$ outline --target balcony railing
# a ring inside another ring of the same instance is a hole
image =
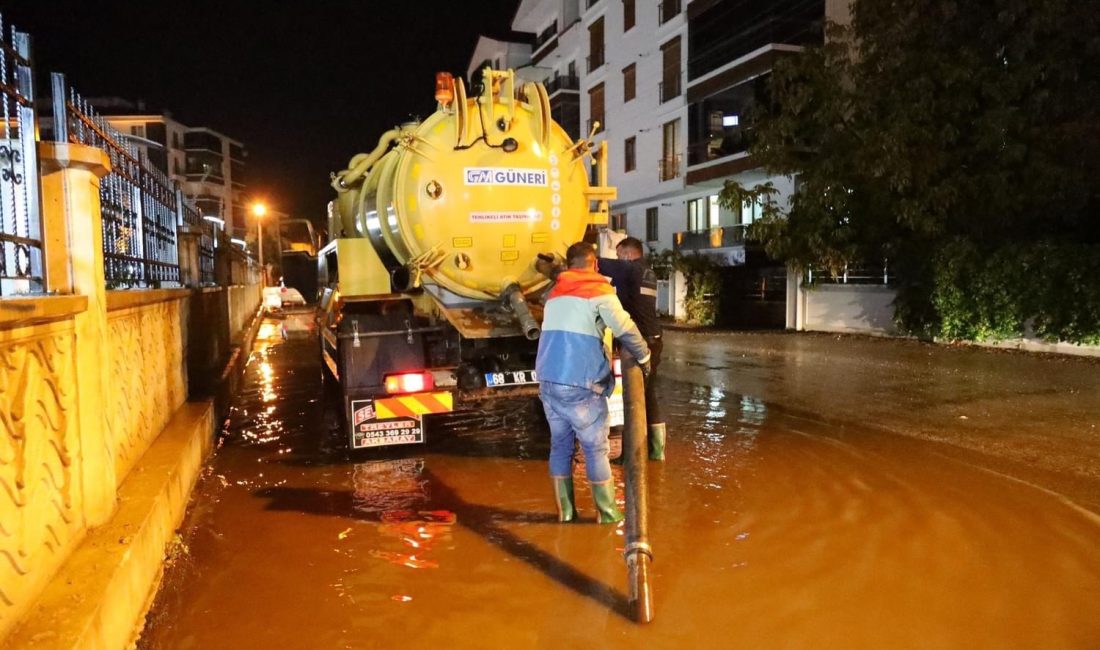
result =
[[[806,273],[806,284],[843,284],[876,285],[892,285],[896,279],[887,260],[883,260],[882,265],[845,265],[839,272],[834,273],[822,268],[809,268]]]
[[[662,158],[659,162],[659,181],[667,181],[679,177],[681,173],[681,168],[682,156],[678,154],[673,157]]]
[[[745,244],[745,235],[748,227],[747,223],[713,228],[696,231],[686,231],[674,233],[674,250],[679,251],[698,251],[710,249],[723,248],[741,245]]]
[[[677,75],[659,83],[659,93],[661,103],[664,103],[681,95],[682,91],[681,77]]]
[[[556,19],[551,25],[540,33],[536,38],[534,43],[532,53],[538,53],[541,47],[556,37],[558,33],[558,24]]]
[[[574,75],[561,75],[553,78],[546,83],[545,87],[550,96],[558,92],[565,91],[579,92],[579,78]]]
[[[704,141],[688,144],[688,162],[689,166],[697,165],[746,152],[752,142],[753,129],[743,129],[735,133],[716,136]]]
[[[587,72],[590,73],[602,66],[605,62],[605,55],[604,51],[600,50],[594,52],[587,57],[586,56],[587,68]]]

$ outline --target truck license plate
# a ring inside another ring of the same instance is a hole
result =
[[[538,382],[536,374],[534,370],[523,370],[521,371],[510,371],[485,374],[486,386],[492,388],[510,386],[517,386],[537,384]]]

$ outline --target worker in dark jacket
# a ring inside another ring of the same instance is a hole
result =
[[[655,386],[655,374],[660,361],[663,346],[661,326],[656,314],[657,284],[656,276],[645,261],[642,242],[635,237],[626,237],[616,245],[617,259],[599,258],[599,271],[609,277],[623,306],[637,325],[651,352],[651,373],[646,385],[646,414],[648,426],[649,457],[653,460],[664,460],[666,436],[666,428]]]
[[[554,487],[560,521],[572,521],[575,517],[572,470],[575,440],[579,441],[585,456],[586,469],[600,523],[614,523],[624,517],[614,502],[614,488],[608,456],[609,414],[607,399],[614,387],[614,376],[604,346],[604,333],[607,328],[635,356],[644,374],[648,373],[650,353],[642,336],[621,304],[608,280],[597,272],[595,252],[590,244],[579,242],[569,247],[566,256],[567,269],[556,275],[556,282],[546,301],[536,363],[541,398],[551,431],[550,472]]]

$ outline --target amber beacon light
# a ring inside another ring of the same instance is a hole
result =
[[[435,98],[441,106],[448,106],[454,101],[455,89],[455,84],[453,75],[448,72],[436,72],[435,94]]]

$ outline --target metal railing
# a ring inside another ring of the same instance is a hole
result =
[[[665,181],[671,180],[680,176],[682,156],[679,153],[672,157],[663,158],[658,161],[659,173],[659,181]]]
[[[179,283],[177,236],[181,198],[176,186],[164,174],[146,161],[136,146],[94,110],[88,101],[66,85],[64,74],[54,73],[52,79],[55,139],[99,148],[107,154],[112,164],[112,172],[101,181],[100,192],[106,282],[111,286],[148,287]]]
[[[540,33],[536,38],[532,49],[532,53],[538,53],[541,47],[556,37],[558,33],[558,22],[555,20],[552,24]]]
[[[861,285],[892,285],[897,278],[892,272],[888,260],[884,260],[880,266],[864,265],[845,265],[838,273],[833,273],[825,269],[811,267],[806,272],[806,284],[838,284]]]
[[[551,78],[545,85],[548,94],[552,95],[557,92],[562,91],[570,91],[579,92],[580,86],[578,77],[574,75],[561,75]]]
[[[678,251],[692,251],[737,246],[745,243],[748,224],[736,224],[725,226],[695,230],[690,230],[674,233],[674,249]]]
[[[192,205],[181,201],[182,209],[182,223],[188,227],[191,231],[199,233],[198,243],[199,283],[202,286],[214,285],[216,281],[215,270],[215,228],[214,224],[203,218],[199,210]]]
[[[34,78],[29,35],[18,31],[14,27],[6,28],[0,14],[0,100],[3,122],[0,140],[0,295],[39,293],[44,290],[41,207],[39,191],[39,174],[35,140],[36,136]]]

